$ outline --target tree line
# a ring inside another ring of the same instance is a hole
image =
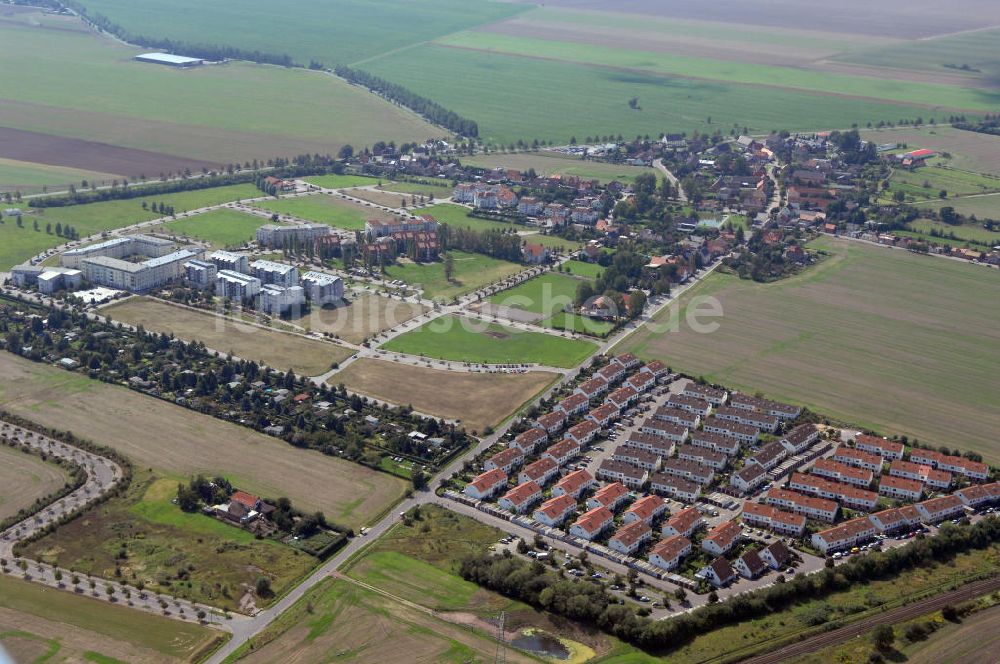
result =
[[[937,536],[918,539],[900,548],[854,557],[845,564],[809,575],[799,574],[789,581],[780,576],[778,582],[766,588],[739,595],[720,603],[713,603],[667,620],[655,621],[638,615],[634,609],[621,605],[599,585],[565,578],[560,571],[550,570],[537,562],[529,563],[506,552],[500,557],[487,552],[471,556],[462,561],[459,572],[463,578],[510,597],[565,617],[596,627],[643,649],[654,652],[677,648],[710,631],[745,621],[759,618],[875,580],[892,578],[909,569],[933,566],[951,559],[958,553],[986,549],[1000,540],[1000,519],[990,517],[974,525],[957,527],[946,524]]]
[[[520,263],[523,257],[521,237],[515,233],[494,229],[478,232],[471,229],[459,227],[453,227],[442,223],[439,227],[439,235],[442,251],[454,249],[470,253],[477,253],[500,259]]]
[[[335,74],[351,83],[363,86],[389,100],[411,109],[433,123],[446,128],[462,136],[469,137],[479,137],[478,126],[476,122],[447,109],[432,100],[417,94],[402,86],[366,72],[339,65],[334,68]]]

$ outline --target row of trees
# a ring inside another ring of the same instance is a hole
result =
[[[874,580],[894,578],[905,570],[936,565],[951,559],[956,553],[987,548],[1000,540],[1000,519],[990,517],[974,525],[957,527],[946,524],[936,536],[916,540],[903,547],[853,558],[846,564],[809,575],[797,575],[787,582],[781,576],[778,583],[763,589],[739,595],[720,603],[711,603],[694,611],[667,620],[653,621],[637,615],[634,609],[619,604],[599,585],[564,578],[560,572],[547,569],[539,563],[528,563],[509,554],[497,557],[487,553],[472,556],[461,562],[460,571],[463,578],[503,594],[557,614],[599,628],[646,650],[659,651],[680,647],[697,636],[726,626],[771,615],[793,606],[828,596]]]
[[[410,109],[423,116],[431,122],[444,127],[464,137],[479,137],[478,126],[476,122],[447,109],[432,100],[417,94],[402,86],[366,72],[339,65],[334,70],[337,75],[351,83],[363,86],[373,92]]]
[[[443,223],[439,228],[439,235],[443,251],[454,249],[472,253],[480,253],[494,258],[516,262],[522,262],[522,240],[516,233],[493,229],[480,232],[471,229],[459,227],[452,227]]]

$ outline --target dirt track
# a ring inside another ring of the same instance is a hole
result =
[[[829,646],[837,644],[862,634],[881,624],[894,624],[938,610],[947,605],[965,601],[1000,590],[1000,578],[994,578],[969,584],[957,590],[906,605],[831,631],[804,640],[768,653],[741,660],[741,664],[778,664],[794,657],[805,655]]]

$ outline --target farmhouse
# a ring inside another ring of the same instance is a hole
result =
[[[661,533],[665,537],[680,535],[689,539],[694,532],[705,525],[700,513],[695,507],[689,507],[681,510],[667,519],[661,529]]]
[[[542,491],[540,486],[534,482],[528,482],[519,485],[507,492],[498,502],[499,506],[504,509],[520,514],[526,513],[531,504],[542,498]]]
[[[501,491],[507,484],[508,477],[502,470],[494,469],[483,473],[474,478],[465,488],[464,493],[471,498],[481,500],[489,498]]]
[[[828,529],[814,534],[811,539],[812,545],[822,553],[826,554],[836,551],[845,550],[871,539],[876,534],[877,530],[869,517],[859,517]]]
[[[835,451],[833,456],[833,460],[848,465],[873,471],[877,473],[881,472],[883,461],[881,456],[860,450],[843,446],[839,446]]]
[[[551,527],[557,527],[576,511],[577,504],[575,499],[567,495],[561,495],[553,498],[546,501],[534,512],[533,517],[535,520]]]
[[[766,504],[776,506],[798,514],[801,514],[813,519],[834,523],[839,509],[839,504],[834,501],[804,495],[790,490],[775,488],[768,491],[764,498]]]
[[[806,423],[796,426],[781,439],[781,443],[790,454],[797,454],[801,452],[819,439],[819,432],[815,425]]]
[[[628,498],[628,491],[622,483],[614,482],[601,488],[591,497],[587,500],[586,505],[588,509],[603,507],[611,511],[615,510],[625,502]]]
[[[542,457],[524,468],[520,473],[518,479],[521,484],[530,481],[534,481],[543,486],[559,473],[559,465],[552,459],[548,457]]]
[[[739,452],[740,446],[740,441],[734,438],[704,431],[692,431],[690,435],[690,441],[692,445],[707,448],[730,456],[734,456]]]
[[[612,525],[613,521],[613,515],[611,511],[604,507],[596,507],[584,513],[570,528],[570,534],[576,537],[591,541],[597,537],[603,531]]]
[[[734,520],[723,522],[711,530],[706,536],[701,545],[703,550],[710,554],[718,556],[724,555],[736,545],[742,537],[743,531],[739,523]]]
[[[510,442],[510,447],[515,447],[521,450],[525,455],[533,453],[541,444],[548,441],[548,436],[545,430],[540,428],[534,428],[519,434]]]
[[[747,464],[738,471],[732,474],[730,478],[730,485],[742,494],[747,494],[766,483],[768,479],[766,470],[758,464]]]
[[[560,466],[567,464],[573,457],[579,454],[581,449],[580,445],[575,439],[567,437],[567,438],[549,446],[543,454],[541,458],[549,458],[555,462]]]
[[[855,440],[855,447],[860,450],[879,455],[887,459],[902,459],[905,451],[905,446],[901,443],[896,442],[873,436],[866,434],[859,434]]]
[[[625,555],[631,555],[640,548],[643,544],[651,539],[652,535],[652,531],[650,525],[644,521],[633,521],[619,528],[610,538],[608,544],[609,548]]]
[[[667,406],[694,413],[702,417],[706,416],[711,412],[712,406],[709,402],[699,398],[690,397],[683,394],[671,394],[666,403]]]
[[[647,470],[628,463],[611,459],[607,459],[601,463],[597,472],[597,477],[604,480],[616,482],[620,482],[629,488],[638,489],[647,481],[649,474]]]
[[[663,460],[662,467],[662,472],[671,475],[696,482],[703,485],[710,484],[714,476],[714,471],[709,467],[703,464],[697,462],[674,458]]]
[[[623,523],[629,523],[636,521],[643,521],[649,524],[666,511],[667,507],[666,502],[661,498],[656,496],[648,495],[636,500],[623,515]]]
[[[565,440],[574,442],[578,448],[591,442],[600,430],[600,425],[591,420],[585,420],[570,428],[564,436]]]
[[[747,464],[756,464],[769,471],[775,467],[787,457],[787,449],[779,442],[775,441],[765,445],[754,454],[747,459]]]
[[[930,466],[901,460],[895,460],[890,464],[889,475],[918,481],[936,489],[948,489],[952,482],[952,476],[950,472],[936,469]]]
[[[657,493],[671,496],[678,500],[689,502],[695,502],[701,493],[701,485],[680,477],[660,472],[652,475],[650,482],[650,490]]]
[[[654,565],[664,570],[669,571],[676,569],[683,557],[689,554],[692,548],[691,541],[686,537],[679,535],[673,535],[662,540],[653,546],[649,555],[649,562]]]
[[[711,563],[700,570],[697,575],[703,578],[716,587],[722,587],[728,584],[737,578],[736,572],[727,560],[722,557],[718,557]]]
[[[831,479],[855,485],[861,487],[868,487],[871,483],[874,477],[872,471],[852,467],[839,462],[826,459],[817,459],[812,468],[812,473]]]
[[[594,486],[596,482],[589,472],[585,468],[571,472],[564,477],[552,488],[552,495],[555,496],[567,495],[575,499],[579,499],[580,495],[585,491]]]
[[[524,462],[524,455],[522,450],[516,447],[509,447],[491,457],[484,463],[484,470],[493,470],[498,468],[507,474],[510,474],[511,470]]]

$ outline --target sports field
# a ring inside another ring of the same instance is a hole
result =
[[[464,317],[448,316],[430,322],[419,328],[395,338],[383,346],[384,350],[432,358],[463,362],[498,364],[509,363],[533,363],[553,367],[570,368],[580,363],[596,350],[596,346],[588,341],[566,338],[550,334],[525,331]]]
[[[66,241],[55,234],[56,223],[74,226],[81,237],[157,218],[159,214],[148,209],[142,209],[142,204],[162,203],[174,206],[177,213],[253,196],[257,188],[249,185],[238,185],[124,200],[103,202],[61,207],[39,208],[29,208],[25,205],[17,206],[25,210],[23,217],[23,227],[18,227],[15,220],[7,217],[0,226],[0,270],[27,260],[34,255],[48,248],[62,244]],[[38,221],[39,231],[34,230],[34,221]]]
[[[328,380],[332,386],[343,382],[350,390],[392,403],[411,406],[420,412],[447,419],[458,420],[471,431],[482,431],[485,427],[497,425],[542,391],[558,377],[551,372],[531,372],[520,374],[494,374],[455,372],[371,359],[359,359]]]
[[[0,521],[17,514],[20,510],[31,506],[38,500],[47,496],[63,487],[70,477],[57,465],[44,462],[40,457],[0,444]]]
[[[400,498],[408,485],[395,477],[313,451],[297,449],[277,439],[121,387],[109,385],[54,367],[33,363],[8,353],[0,353],[0,407],[44,425],[73,432],[77,435],[120,450],[136,464],[173,477],[186,477],[199,473],[209,476],[221,474],[245,490],[264,496],[287,496],[304,510],[321,510],[334,521],[355,528],[368,524]]]
[[[158,231],[195,239],[210,243],[213,247],[219,249],[239,246],[253,239],[258,228],[269,222],[266,218],[228,209],[217,209],[191,217],[166,223]]]
[[[994,463],[1000,459],[1000,450],[994,434],[1000,424],[1000,404],[993,388],[1000,362],[1000,310],[989,304],[1000,299],[1000,276],[994,271],[958,262],[823,237],[811,246],[833,253],[830,258],[802,274],[770,285],[755,284],[717,273],[683,297],[680,320],[695,295],[715,296],[725,310],[722,318],[704,320],[720,324],[715,332],[700,335],[685,324],[676,332],[654,332],[644,326],[615,350],[631,350],[648,359],[658,358],[677,369],[750,392],[761,391],[849,422],[877,429],[887,434],[905,434],[924,442],[977,450]],[[655,322],[663,324],[669,319],[666,312]]]
[[[500,281],[521,271],[523,266],[507,261],[492,258],[487,256],[457,251],[450,251],[454,261],[454,271],[451,281],[446,278],[443,261],[428,263],[401,262],[387,267],[384,274],[390,279],[398,279],[423,290],[424,298],[448,300],[476,290],[486,285]]]
[[[366,339],[377,333],[401,324],[427,311],[427,307],[420,304],[369,294],[364,294],[352,299],[348,305],[334,308],[312,307],[308,315],[293,322],[314,332],[331,333],[350,343],[360,344]]]
[[[28,557],[108,579],[118,576],[116,569],[133,584],[140,580],[148,590],[166,593],[233,611],[240,611],[240,599],[252,590],[258,576],[270,578],[274,594],[280,595],[312,568],[317,560],[277,541],[256,538],[250,532],[200,513],[185,513],[174,503],[178,482],[186,479],[158,476],[141,470],[123,496],[117,496],[29,545],[25,553]],[[256,597],[253,602],[260,607],[267,605],[273,599]]]
[[[321,72],[235,62],[183,71],[130,60],[141,51],[86,31],[33,27],[28,22],[0,22],[0,56],[6,65],[0,113],[0,127],[38,133],[4,138],[0,157],[115,174],[133,179],[191,168],[316,153],[335,153],[348,141],[359,148],[381,140],[423,140],[443,133],[414,114]],[[195,23],[204,24],[200,10],[187,14]],[[164,8],[179,17],[176,5],[164,3]],[[274,12],[270,12],[264,25],[270,31]]]
[[[602,182],[618,181],[628,183],[633,182],[636,176],[647,172],[660,177],[658,170],[648,167],[640,167],[586,160],[576,157],[555,152],[541,151],[542,152],[478,154],[461,158],[463,164],[485,168],[501,168],[525,171],[532,169],[540,176],[562,175],[579,177],[586,180],[596,179]]]
[[[168,664],[201,660],[224,637],[220,632],[61,591],[45,588],[5,575],[0,575],[0,643],[17,662],[95,662],[99,664],[134,661]]]
[[[284,215],[291,215],[295,217],[348,230],[362,230],[369,219],[390,220],[394,218],[391,213],[326,194],[254,202],[255,207]]]
[[[148,330],[173,334],[182,340],[203,342],[210,349],[259,362],[279,371],[291,369],[296,373],[310,376],[325,373],[333,363],[343,361],[353,352],[342,346],[238,322],[207,312],[144,297],[133,297],[101,308],[101,314],[135,326],[141,325]]]

